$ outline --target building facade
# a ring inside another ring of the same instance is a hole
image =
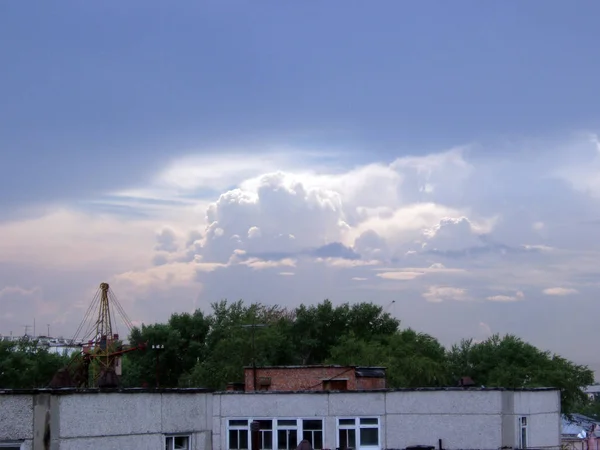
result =
[[[365,367],[330,365],[306,365],[304,366],[279,366],[245,367],[244,390],[251,392],[256,390],[271,391],[307,391],[330,390],[340,391],[353,390],[374,390],[386,388],[386,369],[382,367]]]
[[[251,448],[251,422],[260,422],[260,450],[295,450],[300,440],[308,439],[315,450],[351,448],[357,450],[401,449],[416,445],[425,445],[448,450],[469,449],[491,450],[502,448],[560,448],[560,393],[553,389],[517,390],[444,388],[367,391],[257,392],[209,392],[197,389],[150,390],[134,389],[108,391],[84,390],[0,391],[0,448],[46,450],[131,449],[246,450]]]

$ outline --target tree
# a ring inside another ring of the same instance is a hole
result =
[[[291,342],[296,356],[297,363],[304,364],[320,364],[329,357],[331,349],[341,341],[342,337],[351,333],[357,338],[367,340],[375,336],[383,336],[392,334],[397,331],[400,322],[388,313],[384,313],[382,307],[371,303],[361,303],[350,306],[347,302],[335,308],[328,299],[322,303],[309,306],[301,305],[296,309],[292,330]]]
[[[289,364],[292,360],[288,340],[293,315],[286,309],[278,306],[267,306],[257,303],[246,306],[240,301],[229,304],[226,300],[212,305],[211,328],[206,339],[206,358],[198,361],[193,369],[181,378],[180,383],[185,386],[200,386],[221,389],[230,381],[243,381],[244,367],[250,365],[254,359],[257,365],[270,365]]]
[[[50,382],[55,373],[69,361],[69,357],[67,356],[49,352],[47,348],[39,345],[37,340],[23,339],[15,342],[0,341],[0,388],[19,389],[29,389],[46,387]]]
[[[406,329],[392,334],[374,337],[370,339],[360,338],[352,334],[343,337],[338,345],[332,348],[329,362],[347,365],[370,365],[387,367],[387,385],[391,388],[441,386],[446,385],[448,374],[444,347],[434,338],[424,333],[418,333],[411,329]]]
[[[166,324],[155,324],[132,329],[130,340],[133,345],[145,344],[149,345],[145,351],[138,351],[126,354],[123,360],[123,376],[122,383],[126,386],[154,385],[157,371],[159,376],[160,386],[173,387],[178,385],[180,377],[193,369],[196,363],[206,357],[206,339],[211,327],[211,319],[207,317],[198,309],[193,313],[173,314]],[[164,349],[158,350],[152,349],[153,344],[164,345]]]
[[[475,343],[471,340],[464,340],[458,345],[453,346],[448,355],[448,364],[450,373],[455,380],[463,376],[469,376],[479,385],[513,388],[555,387],[560,389],[563,413],[572,413],[586,398],[582,388],[594,382],[594,374],[589,368],[575,364],[557,355],[542,351],[512,335],[502,337],[495,335],[480,343]]]

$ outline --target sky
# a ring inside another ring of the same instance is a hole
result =
[[[432,334],[447,346],[466,338],[482,340],[495,333],[514,333],[535,345],[600,371],[600,357],[594,351],[600,307],[600,135],[598,1],[536,1],[524,2],[434,1],[320,2],[182,1],[64,2],[0,2],[0,334],[20,334],[36,319],[37,333],[70,336],[78,326],[101,281],[107,281],[135,324],[166,321],[173,312],[210,311],[211,303],[224,299],[293,307],[329,299],[334,303],[372,301],[400,319],[401,325]]]

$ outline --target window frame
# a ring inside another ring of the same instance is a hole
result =
[[[300,418],[298,421],[301,426],[299,429],[299,437],[303,441],[305,432],[310,432],[312,437],[311,441],[311,447],[315,450],[322,450],[325,446],[325,421],[322,417],[320,418]],[[304,424],[305,421],[319,421],[321,425],[320,429],[306,429],[305,431]],[[321,432],[321,447],[314,447],[314,436],[315,432]]]
[[[282,417],[274,419],[275,425],[274,434],[276,435],[276,439],[274,442],[274,446],[276,450],[279,450],[279,431],[288,431],[292,430],[296,431],[296,441],[301,437],[301,432],[302,428],[298,426],[299,419],[294,417],[294,418],[287,417],[285,418]],[[278,421],[282,421],[286,420],[287,421],[294,421],[295,425],[290,424],[288,425],[281,425],[280,429],[279,426]],[[298,443],[292,443],[291,447],[287,448],[292,450],[298,446]]]
[[[232,450],[230,442],[230,431],[233,430],[240,431],[238,430],[247,431],[247,439],[246,446],[244,450],[251,449],[251,438],[250,423],[253,419],[241,418],[228,418],[226,428],[227,432],[226,437],[226,445],[228,450]],[[246,426],[238,425],[231,426],[230,423],[231,421],[235,421],[239,421],[246,420]]]
[[[171,438],[173,439],[173,443],[172,448],[167,450],[173,450],[175,449],[174,445],[175,445],[174,439],[178,437],[186,437],[188,440],[188,448],[185,450],[191,450],[193,449],[192,434],[190,433],[167,433],[163,434],[164,439],[163,442],[163,448],[166,448],[168,439]]]
[[[0,442],[0,449],[12,449],[17,448],[20,450],[22,450],[24,445],[24,441],[3,441],[5,442]]]
[[[356,439],[354,450],[377,450],[381,449],[381,437],[382,432],[381,427],[381,416],[375,415],[370,415],[366,416],[357,416],[353,417],[347,416],[340,416],[336,418],[336,448],[340,448],[342,450],[340,446],[340,430],[345,430],[352,429],[355,433],[355,441]],[[361,429],[377,429],[377,445],[361,445]],[[361,423],[361,419],[374,419],[378,423],[370,425],[368,424],[362,425]],[[339,422],[343,420],[353,420],[353,424],[343,425]]]
[[[518,448],[523,450],[529,448],[529,431],[528,433],[529,417],[527,416],[519,416],[517,420],[518,442]],[[525,431],[525,442],[523,442],[523,431]],[[523,421],[525,422],[523,425]]]
[[[259,416],[257,417],[230,417],[226,418],[226,450],[238,450],[231,448],[230,435],[230,430],[246,430],[248,438],[247,449],[251,449],[251,442],[252,438],[251,434],[250,425],[252,421],[271,421],[272,425],[272,440],[272,450],[279,450],[279,431],[284,430],[295,430],[297,443],[288,443],[290,450],[296,449],[297,445],[304,437],[304,421],[319,421],[321,424],[321,430],[307,430],[313,432],[316,431],[321,431],[322,446],[325,446],[326,430],[326,422],[325,417],[321,416],[305,417],[307,416],[289,417],[265,417]],[[246,421],[246,426],[240,425],[231,426],[230,421]],[[294,421],[295,425],[279,425],[278,421]],[[315,450],[322,450],[322,448],[315,448]],[[315,445],[312,441],[310,445]]]

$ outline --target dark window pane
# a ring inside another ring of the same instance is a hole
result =
[[[297,436],[297,430],[290,430],[289,435],[289,447],[288,447],[290,450],[294,450],[297,446],[299,443]]]
[[[360,428],[360,446],[378,446],[379,442],[378,441],[378,428]]]
[[[303,439],[308,440],[312,446],[315,450],[321,449],[323,444],[322,431],[310,430],[304,430],[303,433]]]
[[[339,429],[339,443],[341,449],[350,449],[350,448],[354,449],[356,446],[356,438],[354,429]]]
[[[339,425],[355,425],[355,419],[339,419]]]
[[[322,431],[316,431],[313,433],[314,437],[314,442],[310,442],[315,450],[318,450],[323,448],[323,435]]]
[[[297,430],[293,429],[280,429],[277,434],[278,438],[278,450],[295,450],[298,444],[297,439]]]
[[[248,438],[248,430],[238,430],[239,436],[239,449],[241,450],[245,450],[249,448],[248,443],[249,439]]]
[[[278,438],[278,450],[283,450],[287,448],[287,430],[278,430],[277,434]]]
[[[229,421],[229,425],[230,427],[237,426],[248,426],[248,420],[231,420]]]
[[[172,450],[173,448],[173,438],[171,437],[167,437],[165,440],[165,450]]]
[[[378,419],[376,418],[361,418],[360,420],[360,424],[363,425],[377,425],[378,423]]]
[[[267,432],[269,433],[265,433],[265,441],[264,448],[267,449],[273,449],[273,435],[272,431]]]
[[[174,449],[177,450],[189,450],[189,438],[186,436],[178,436],[174,438]]]
[[[272,443],[272,431],[261,431],[259,437],[260,437],[259,442],[259,448],[265,450],[270,450],[273,448]]]
[[[297,421],[295,420],[283,419],[277,421],[279,427],[284,426],[297,426]]]
[[[303,429],[306,430],[322,430],[322,421],[320,420],[303,420]]]
[[[273,420],[259,420],[261,430],[270,430],[273,428],[272,421]]]
[[[230,430],[229,433],[229,449],[233,450],[236,449],[240,448],[239,445],[238,434],[238,430]]]

